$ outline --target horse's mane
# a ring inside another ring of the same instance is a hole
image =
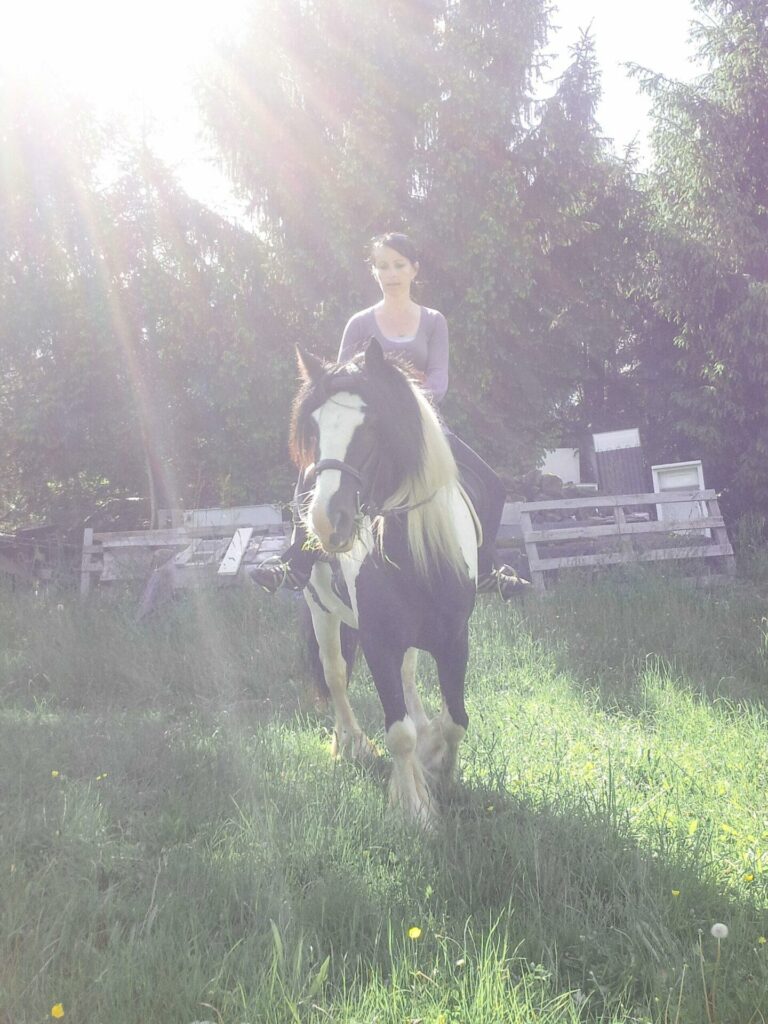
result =
[[[374,528],[380,544],[384,543],[388,520],[400,509],[406,509],[408,545],[418,574],[426,578],[445,568],[466,575],[465,561],[457,538],[450,501],[458,480],[457,467],[434,407],[424,391],[409,374],[409,369],[391,355],[373,362],[360,354],[348,364],[326,364],[322,374],[305,381],[294,402],[291,430],[291,456],[299,469],[307,469],[316,459],[316,423],[311,414],[334,395],[344,392],[360,395],[367,408],[367,415],[374,424],[378,436],[376,473],[372,502],[379,514],[374,518]]]

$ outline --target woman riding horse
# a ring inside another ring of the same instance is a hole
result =
[[[369,260],[373,275],[382,292],[382,301],[354,315],[345,326],[337,362],[346,363],[362,350],[372,336],[376,338],[384,352],[396,354],[406,360],[423,378],[423,388],[436,405],[442,401],[448,388],[449,343],[447,323],[441,312],[416,304],[410,292],[420,268],[414,245],[405,234],[388,233],[372,239],[369,250]],[[523,584],[513,568],[497,563],[495,545],[504,505],[505,493],[499,477],[474,451],[443,425],[466,488],[470,493],[483,530],[479,553],[478,593],[497,592],[507,601]],[[306,547],[306,536],[299,517],[294,513],[294,535],[290,546],[282,558],[272,559],[251,570],[251,577],[271,594],[284,585],[293,589],[304,589],[316,555]],[[307,490],[307,483],[300,477],[294,504],[298,506]]]

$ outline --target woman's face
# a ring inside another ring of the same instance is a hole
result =
[[[417,276],[419,264],[413,262],[394,249],[386,246],[378,246],[373,249],[372,272],[384,296],[393,296],[405,294],[410,295],[411,284]]]

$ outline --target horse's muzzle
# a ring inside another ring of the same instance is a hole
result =
[[[330,554],[340,554],[348,552],[353,546],[356,538],[357,530],[355,516],[348,510],[342,507],[323,509],[316,506],[311,509],[311,518],[313,531],[325,551]]]

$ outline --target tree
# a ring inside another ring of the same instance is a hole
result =
[[[86,494],[91,501],[105,488],[102,474],[94,467],[107,461],[111,450],[119,446],[120,424],[125,408],[109,355],[109,308],[107,296],[99,287],[100,259],[93,228],[96,163],[107,140],[88,114],[63,101],[42,105],[36,97],[7,87],[7,102],[0,113],[0,133],[3,143],[2,188],[0,192],[0,390],[4,464],[2,479],[3,518],[25,518],[77,502]]]
[[[703,457],[708,483],[723,490],[725,508],[733,514],[764,506],[768,497],[768,238],[768,4],[763,0],[697,0],[696,7],[704,19],[692,30],[706,71],[690,86],[638,71],[654,101],[654,144],[656,159],[648,190],[653,220],[653,251],[648,260],[649,297],[670,328],[645,337],[644,370],[654,385],[649,396],[663,416],[667,440],[657,437],[658,453],[674,457]]]
[[[225,222],[189,198],[143,145],[125,147],[121,158],[111,138],[86,111],[62,101],[61,110],[20,93],[2,109],[4,160],[0,213],[0,415],[3,429],[4,465],[1,484],[6,523],[54,517],[75,523],[107,497],[148,494],[156,506],[273,499],[290,480],[283,411],[291,392],[292,335],[265,282],[264,249],[256,237]],[[98,164],[108,153],[115,180],[108,185],[97,175]]]

